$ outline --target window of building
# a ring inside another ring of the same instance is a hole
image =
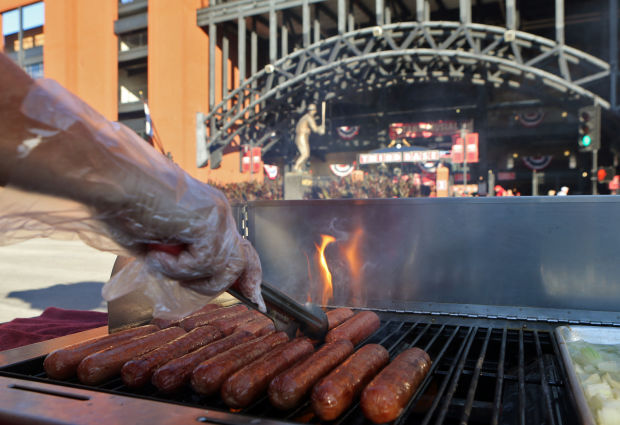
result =
[[[148,35],[147,30],[138,31],[119,35],[119,50],[122,52],[141,47],[144,47],[148,45]]]
[[[1,14],[2,22],[2,34],[5,48],[5,52],[27,72],[34,78],[39,78],[43,77],[43,56],[45,7],[43,2],[39,2],[8,11]]]
[[[119,69],[118,80],[120,92],[119,91],[120,104],[126,104],[140,102],[142,97],[148,97],[147,80],[147,63],[138,63],[133,65],[121,67]]]
[[[43,64],[44,63],[41,62],[32,64],[24,66],[24,69],[31,77],[35,79],[39,78],[43,78]]]

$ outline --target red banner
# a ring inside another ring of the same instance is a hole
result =
[[[391,140],[396,140],[404,138],[410,139],[415,138],[425,138],[441,136],[447,136],[459,133],[463,126],[470,132],[473,128],[473,120],[462,121],[440,120],[434,121],[407,123],[391,123],[389,127],[389,135]]]
[[[453,178],[455,183],[462,183],[463,181],[463,173],[461,172],[457,172],[453,173]],[[470,184],[472,181],[472,175],[469,173],[466,174],[467,178],[467,180]]]
[[[467,163],[477,163],[479,160],[479,137],[478,133],[468,133],[466,136],[466,147]],[[454,135],[452,149],[451,153],[452,163],[463,163],[463,142],[461,137]]]
[[[498,172],[497,176],[497,180],[500,181],[511,181],[516,179],[516,172]]]
[[[252,148],[244,147],[244,153],[242,159],[242,173],[246,173],[252,171],[252,173],[259,173],[262,167],[261,148],[257,147]]]

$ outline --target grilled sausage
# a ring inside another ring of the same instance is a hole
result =
[[[176,391],[188,383],[192,372],[200,363],[214,356],[255,338],[250,332],[240,331],[218,340],[176,359],[172,360],[155,370],[151,379],[152,384],[164,393],[171,393]]]
[[[335,367],[348,357],[352,353],[354,348],[350,341],[346,340],[339,340],[334,342],[323,345],[320,349],[301,362],[277,376],[271,382],[268,389],[269,398],[272,404],[279,409],[286,410],[296,407],[304,396],[316,382],[328,373]]]
[[[208,303],[202,307],[197,310],[193,311],[190,315],[205,313],[216,310],[221,308],[225,308],[220,305],[215,303]]]
[[[232,306],[222,308],[204,313],[198,313],[190,316],[180,321],[179,326],[188,331],[200,326],[208,325],[212,322],[219,319],[225,319],[231,317],[248,310],[246,306],[241,304],[237,304]]]
[[[348,408],[368,383],[389,361],[389,353],[383,346],[376,344],[368,344],[358,350],[315,385],[312,391],[311,399],[314,412],[323,420],[327,421],[336,419],[342,412]]]
[[[361,407],[365,417],[376,423],[383,423],[392,421],[398,417],[415,393],[418,387],[430,369],[431,360],[427,353],[418,348],[412,348],[402,352],[369,383],[362,393],[361,400]]]
[[[261,314],[255,310],[248,310],[226,318],[221,318],[217,320],[212,321],[210,325],[215,327],[225,336],[231,335],[238,327],[247,323],[261,316]]]
[[[157,318],[157,317],[152,319],[150,323],[155,325],[162,329],[173,326],[179,326],[180,321],[182,319],[171,319]],[[197,310],[189,314],[188,317],[193,315],[205,313],[222,308],[223,307],[218,304],[209,303]]]
[[[341,307],[327,312],[326,314],[328,322],[328,328],[329,330],[333,329],[352,317],[354,316],[354,312],[350,309],[345,307]]]
[[[143,387],[150,379],[154,370],[165,363],[218,339],[223,335],[215,327],[209,326],[204,326],[195,329],[186,334],[179,337],[156,349],[127,362],[123,366],[121,370],[121,377],[126,386],[133,388]]]
[[[276,375],[285,370],[314,351],[313,345],[308,338],[302,337],[278,346],[260,358],[249,364],[233,374],[224,382],[221,391],[222,398],[229,407],[239,408],[248,406],[267,390],[269,383]]]
[[[261,316],[236,328],[235,332],[241,331],[241,330],[250,332],[251,333],[258,337],[272,333],[276,331],[273,321],[266,316],[261,315]]]
[[[155,332],[159,329],[154,325],[146,325],[95,338],[56,350],[50,353],[45,359],[43,365],[48,376],[53,379],[68,379],[75,376],[79,363],[87,356],[133,338]]]
[[[380,327],[380,320],[377,314],[371,311],[364,311],[359,313],[335,328],[329,331],[325,339],[326,342],[332,342],[337,340],[346,339],[352,342],[353,345],[357,345],[375,332]]]
[[[222,384],[230,375],[238,370],[245,365],[260,357],[278,345],[288,341],[288,336],[283,332],[279,332],[274,334],[264,336],[233,348],[210,359],[203,362],[192,371],[191,385],[193,389],[200,394],[209,395],[217,393],[220,389]]]
[[[90,385],[96,385],[114,376],[119,374],[123,364],[135,357],[152,350],[184,334],[184,330],[178,327],[172,327],[143,336],[132,339],[123,343],[92,354],[84,358],[78,366],[77,371],[78,378],[82,383]]]
[[[178,326],[180,320],[178,319],[168,319],[155,317],[150,322],[150,324],[157,326],[159,329],[163,329],[174,326]]]

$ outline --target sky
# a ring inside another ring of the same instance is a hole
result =
[[[24,7],[22,8],[23,14],[23,29],[26,30],[38,27],[44,24],[44,2],[39,2]],[[3,36],[5,36],[19,32],[19,9],[15,9],[10,11],[9,11],[2,14],[2,28]]]

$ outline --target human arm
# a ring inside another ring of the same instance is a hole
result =
[[[234,283],[252,290],[252,299],[260,298],[260,263],[254,249],[238,233],[227,201],[221,192],[194,179],[176,165],[153,149],[128,128],[107,120],[83,102],[52,81],[33,81],[6,56],[0,54],[0,176],[0,184],[80,202],[92,210],[92,215],[101,225],[101,232],[134,255],[142,256],[153,269],[188,285],[200,292],[211,295],[221,292]],[[178,244],[184,248],[179,255],[150,249],[154,244]]]
[[[320,126],[317,125],[314,116],[310,114],[308,114],[308,124],[312,131],[321,135],[325,134],[325,128],[324,123]]]

